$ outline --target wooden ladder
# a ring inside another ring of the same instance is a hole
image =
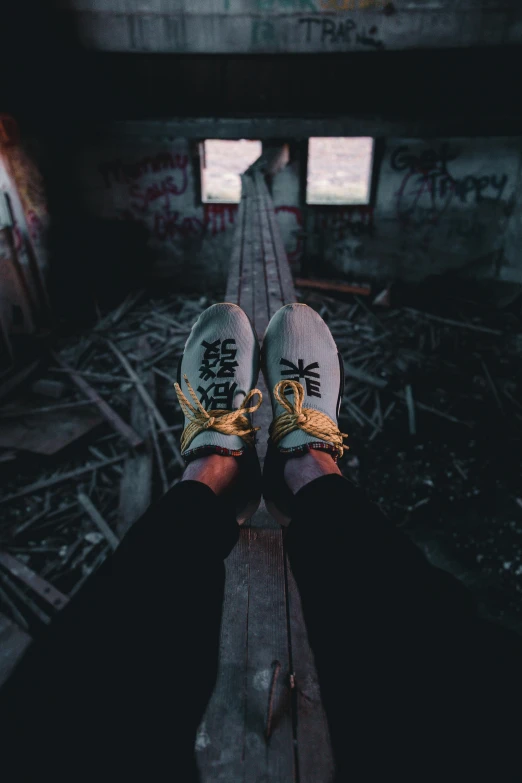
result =
[[[291,783],[327,783],[332,779],[333,765],[326,721],[320,699],[317,677],[304,625],[299,595],[283,547],[282,531],[262,504],[257,513],[241,530],[239,542],[227,560],[218,682],[197,737],[197,756],[203,783]],[[254,166],[242,178],[242,195],[230,266],[225,300],[240,305],[250,318],[261,341],[271,316],[282,306],[297,300],[273,205],[262,171]],[[264,404],[255,416],[255,425],[261,428],[258,434],[258,453],[262,463],[266,453],[268,430],[272,415],[269,395],[261,375],[257,385],[263,393]]]

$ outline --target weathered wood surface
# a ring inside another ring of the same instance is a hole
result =
[[[286,560],[292,661],[295,678],[294,704],[297,711],[296,732],[300,783],[329,783],[333,778],[334,766],[327,720],[321,700],[320,687],[313,656],[309,643],[303,618],[300,595],[288,562]]]
[[[240,532],[240,541],[227,560],[218,683],[199,731],[196,748],[203,783],[222,781],[229,783],[329,783],[332,775],[332,760],[326,721],[320,699],[316,673],[304,625],[299,596],[284,553],[281,530],[262,505]],[[243,177],[243,193],[229,271],[226,299],[240,305],[248,315],[261,342],[270,318],[282,306],[297,299],[271,198],[263,175],[254,169]],[[259,427],[257,451],[263,463],[272,415],[269,396],[261,373],[257,385],[264,394],[264,403],[253,422]],[[290,688],[290,676],[295,673],[295,691]]]

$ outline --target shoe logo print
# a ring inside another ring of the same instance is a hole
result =
[[[205,409],[232,410],[233,402],[237,387],[237,383],[229,381],[221,381],[217,379],[233,378],[238,364],[236,360],[237,350],[234,338],[221,341],[219,339],[213,342],[202,341],[201,345],[205,349],[199,370],[199,378],[205,382],[213,381],[205,387],[200,385],[197,390],[200,395],[200,400]]]
[[[311,397],[316,397],[321,398],[320,387],[320,373],[313,370],[319,369],[319,364],[317,361],[304,367],[304,360],[299,359],[297,366],[288,360],[281,358],[280,365],[285,366],[289,369],[281,370],[281,375],[286,379],[297,381],[304,380],[306,388],[306,394]]]

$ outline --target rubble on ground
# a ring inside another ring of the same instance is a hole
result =
[[[343,294],[340,300],[303,288],[300,299],[321,313],[334,334],[345,366],[346,382],[341,409],[341,429],[349,434],[349,450],[342,464],[344,473],[360,485],[389,516],[438,563],[466,580],[493,613],[515,627],[522,619],[518,601],[522,568],[522,452],[522,320],[520,307],[490,308],[454,297],[429,308],[416,301],[378,308],[359,295]],[[173,388],[178,361],[192,324],[202,310],[221,297],[154,296],[142,292],[128,298],[90,330],[55,341],[41,361],[0,380],[2,432],[0,444],[0,467],[3,475],[0,498],[0,610],[29,632],[52,617],[55,608],[46,591],[50,585],[61,602],[73,596],[103,561],[146,506],[179,480],[183,467],[178,444],[183,421]],[[18,573],[10,556],[27,569]]]

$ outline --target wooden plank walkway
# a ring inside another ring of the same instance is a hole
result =
[[[199,731],[196,747],[202,782],[254,783],[329,783],[334,772],[326,722],[320,699],[317,677],[304,625],[299,595],[284,551],[281,529],[270,516],[263,503],[257,513],[241,530],[239,543],[226,562],[227,577],[223,615],[218,683]],[[261,341],[271,316],[283,305],[296,301],[293,281],[281,238],[273,205],[263,174],[254,166],[243,178],[243,189],[227,284],[226,301],[237,303],[246,311]],[[261,427],[258,437],[258,455],[264,460],[271,414],[268,393],[261,375],[257,386],[262,390],[265,403],[255,417],[255,425]]]

